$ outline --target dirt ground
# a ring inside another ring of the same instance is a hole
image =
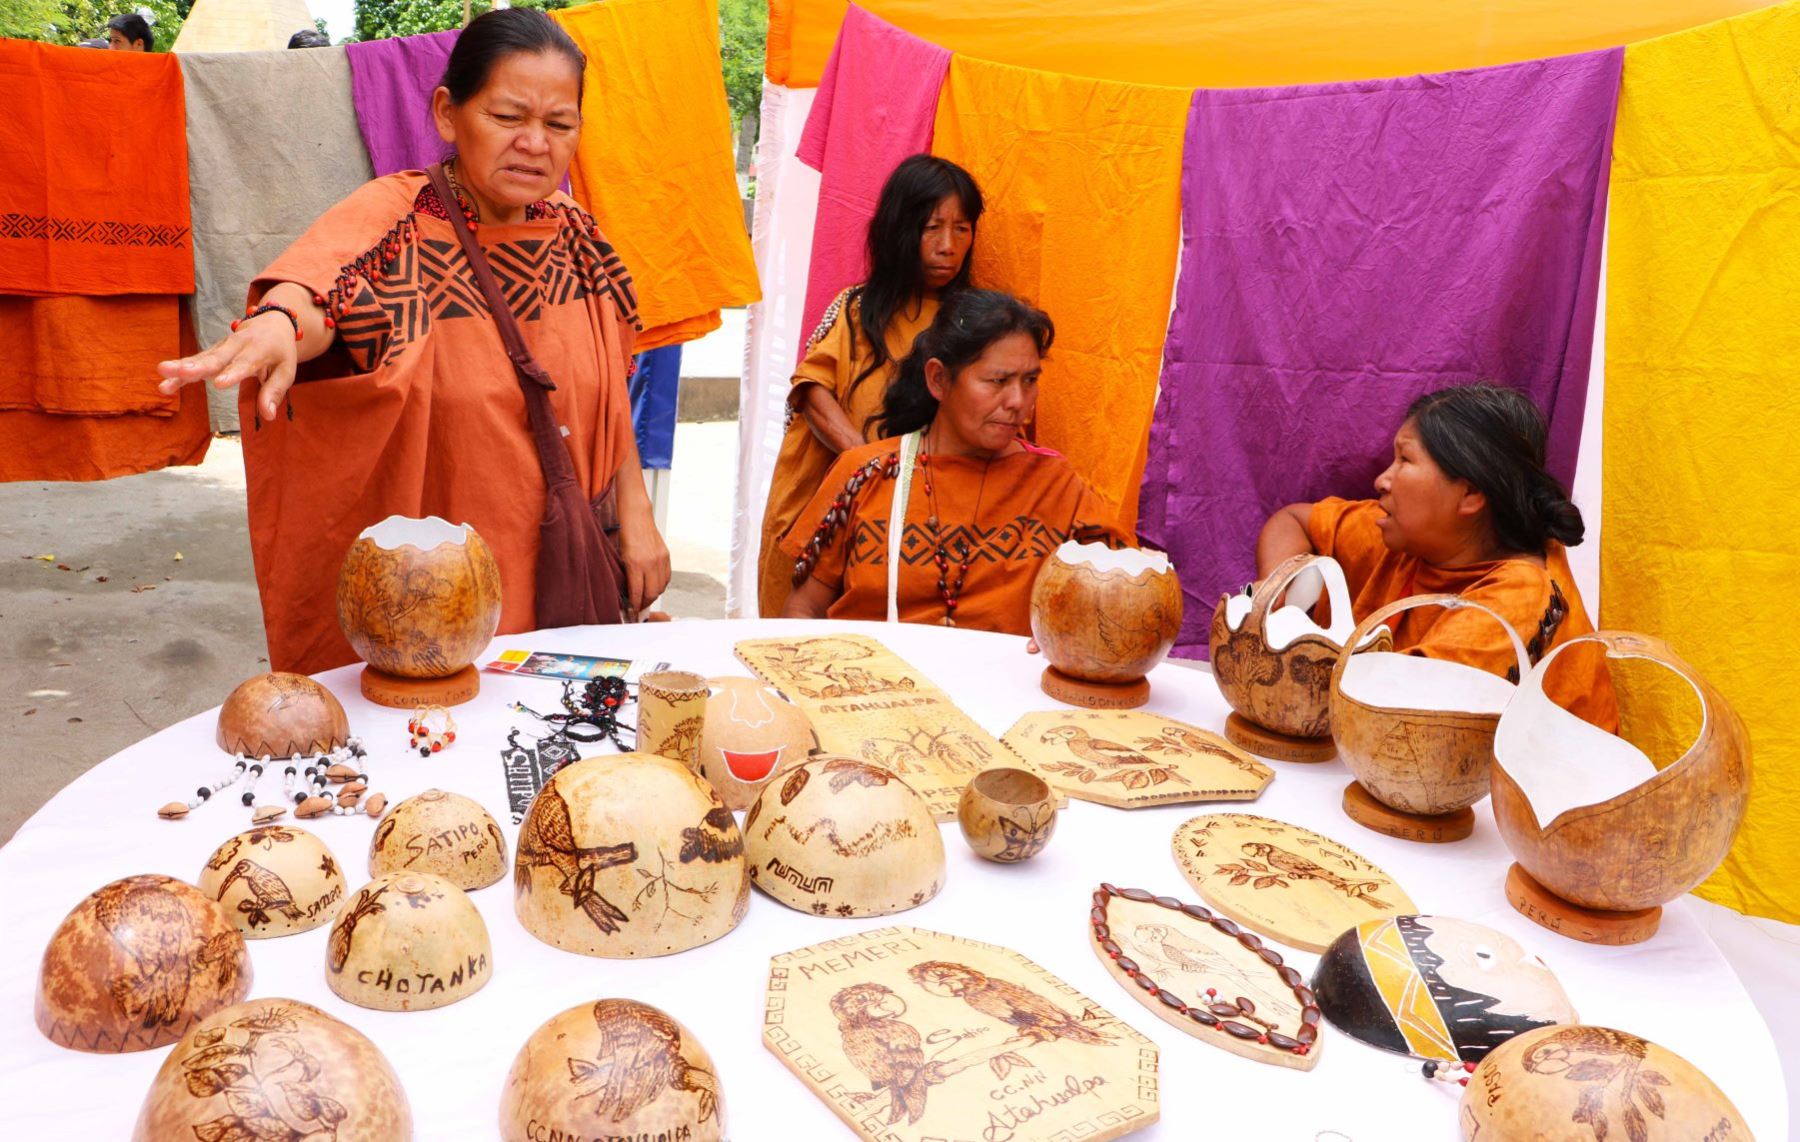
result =
[[[0,484],[0,844],[49,798],[86,769],[161,728],[220,704],[235,685],[269,667],[248,539],[241,449],[235,437],[218,437],[203,464],[95,483]],[[716,423],[678,425],[667,534],[677,572],[663,607],[681,617],[722,617],[737,425]]]

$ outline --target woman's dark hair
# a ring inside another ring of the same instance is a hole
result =
[[[287,44],[287,49],[305,49],[327,47],[331,46],[329,37],[317,29],[304,29],[294,33],[290,38]]]
[[[1584,535],[1583,517],[1556,478],[1544,470],[1547,429],[1538,407],[1520,391],[1487,381],[1430,392],[1414,401],[1407,413],[1431,458],[1449,478],[1464,480],[1485,495],[1497,540],[1507,551],[1543,554],[1551,538],[1569,547],[1580,543]]]
[[[574,66],[578,79],[578,105],[584,93],[586,57],[566,31],[541,10],[523,8],[493,9],[474,19],[462,32],[451,51],[440,85],[447,89],[452,103],[460,106],[480,92],[486,85],[494,67],[505,57],[515,54],[561,53]]]
[[[134,13],[113,16],[107,23],[107,29],[118,31],[127,42],[142,42],[146,51],[154,51],[154,33],[149,23],[142,15]]]
[[[851,390],[891,361],[885,330],[897,314],[926,290],[926,280],[920,252],[924,232],[934,210],[947,197],[956,196],[971,227],[971,247],[957,275],[941,292],[947,296],[968,287],[974,250],[973,236],[984,207],[981,192],[973,177],[957,164],[935,156],[920,153],[903,160],[885,181],[866,235],[869,274],[859,293],[859,317],[851,326],[853,348],[858,328],[871,344],[870,364],[852,380]]]
[[[1054,322],[1041,310],[1005,292],[967,289],[946,297],[932,324],[918,335],[909,354],[902,360],[897,375],[887,391],[882,412],[872,419],[882,437],[898,436],[924,427],[934,419],[940,403],[931,395],[926,379],[926,361],[940,360],[953,380],[962,370],[979,358],[992,344],[1011,334],[1026,333],[1034,340],[1040,356],[1048,353],[1054,339]]]

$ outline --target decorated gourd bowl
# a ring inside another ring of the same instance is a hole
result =
[[[359,534],[343,561],[337,589],[338,623],[355,652],[372,667],[392,675],[423,679],[448,677],[474,662],[495,634],[501,615],[501,583],[498,565],[488,546],[469,524],[456,525],[434,516],[423,519],[391,516]]]
[[[1495,732],[1501,713],[1517,689],[1503,677],[1464,663],[1397,653],[1384,648],[1339,655],[1331,675],[1330,728],[1339,755],[1359,782],[1378,802],[1404,813],[1440,816],[1472,805],[1488,794]],[[1482,611],[1507,632],[1520,674],[1531,668],[1524,647],[1509,624],[1483,605],[1452,595],[1427,595],[1403,599],[1375,611],[1356,626],[1349,644],[1362,645],[1387,619],[1416,606],[1435,606]]]
[[[821,755],[798,766],[765,787],[744,818],[745,847],[754,884],[766,894],[794,909],[832,917],[880,916],[913,908],[936,896],[945,879],[945,853],[939,829],[925,800],[893,772],[857,758]]]
[[[1030,603],[1030,625],[1033,636],[1051,666],[1071,677],[1099,683],[1125,683],[1142,678],[1165,658],[1179,633],[1184,608],[1179,580],[1165,553],[1071,541],[1063,543],[1044,563],[1034,583]]]
[[[1224,595],[1215,610],[1209,632],[1209,647],[1215,682],[1235,712],[1264,729],[1298,738],[1323,738],[1330,734],[1330,679],[1338,654],[1356,628],[1347,584],[1341,568],[1334,559],[1300,554],[1280,564],[1248,594]],[[1297,577],[1310,569],[1323,578],[1331,604],[1331,625],[1323,628],[1313,621],[1308,607],[1275,604]],[[1381,644],[1386,632],[1378,632],[1367,645],[1357,645],[1358,652]]]

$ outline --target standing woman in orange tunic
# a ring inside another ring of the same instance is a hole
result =
[[[1374,482],[1378,500],[1334,499],[1289,505],[1270,518],[1260,534],[1257,553],[1259,575],[1266,575],[1293,554],[1312,553],[1333,557],[1344,569],[1357,621],[1389,603],[1420,594],[1453,593],[1483,604],[1503,617],[1525,644],[1533,662],[1571,638],[1593,631],[1568,564],[1564,547],[1580,543],[1585,532],[1581,512],[1544,467],[1546,428],[1538,408],[1518,390],[1486,382],[1436,391],[1416,399],[1394,437],[1392,463]],[[1516,658],[1505,633],[1480,611],[1420,607],[1397,616],[1393,647],[1399,652],[1459,662],[1516,680]],[[1545,688],[1559,704],[1612,733],[1618,730],[1618,708],[1602,649],[1589,644],[1560,655]]]
[[[631,278],[591,217],[558,188],[573,157],[582,121],[584,56],[567,34],[540,10],[512,9],[484,13],[462,32],[431,100],[437,129],[454,154],[445,165],[449,195],[440,195],[424,171],[401,172],[371,181],[334,206],[249,286],[252,311],[223,341],[198,355],[160,364],[163,392],[201,381],[240,389],[251,540],[273,668],[311,673],[354,661],[333,605],[339,567],[358,532],[392,514],[439,517],[473,525],[496,555],[502,583],[501,634],[532,629],[567,607],[539,594],[539,533],[549,496],[520,381],[451,219],[453,210],[467,220],[519,323],[525,345],[551,378],[549,434],[561,430],[583,501],[616,498],[620,568],[589,566],[590,588],[617,620],[621,590],[634,610],[661,594],[670,577],[669,553],[655,527],[632,432],[626,382],[637,326]]]
[[[943,298],[967,286],[982,198],[975,180],[957,164],[929,155],[915,155],[901,162],[884,185],[868,231],[868,280],[843,291],[827,310],[793,379],[788,401],[788,420],[765,508],[759,563],[759,613],[767,618],[780,615],[791,586],[792,562],[778,546],[839,454],[880,438],[873,419],[880,414],[887,389],[917,335],[929,327]]]

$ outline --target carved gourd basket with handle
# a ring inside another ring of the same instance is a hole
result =
[[[1731,847],[1751,792],[1751,747],[1743,723],[1724,697],[1661,640],[1641,634],[1607,631],[1574,638],[1550,651],[1524,679],[1497,727],[1492,784],[1494,818],[1504,840],[1523,870],[1554,895],[1581,907],[1613,913],[1658,907],[1694,888],[1716,868]],[[1554,703],[1544,692],[1544,677],[1561,654],[1590,643],[1602,646],[1610,660],[1643,659],[1659,665],[1689,684],[1701,705],[1700,727],[1690,746],[1675,760],[1658,771],[1635,745],[1590,724]],[[1610,768],[1610,781],[1589,777]]]
[[[1341,653],[1332,671],[1330,687],[1330,727],[1339,755],[1365,790],[1379,802],[1403,813],[1438,816],[1466,808],[1488,795],[1495,734],[1503,708],[1516,687],[1501,678],[1462,663],[1401,655],[1387,649],[1360,654]],[[1346,645],[1357,646],[1386,621],[1408,610],[1426,606],[1480,611],[1502,627],[1514,651],[1520,678],[1531,670],[1528,652],[1509,623],[1485,605],[1454,595],[1433,593],[1399,600],[1370,613],[1358,626]],[[1406,704],[1384,704],[1369,698],[1402,699]]]
[[[1314,566],[1324,578],[1335,622],[1352,613],[1349,592],[1341,567],[1332,558],[1301,554],[1284,561],[1255,586],[1248,614],[1235,627],[1228,614],[1231,595],[1222,595],[1210,626],[1209,643],[1215,681],[1224,697],[1239,715],[1263,728],[1296,738],[1326,738],[1330,732],[1330,677],[1342,645],[1321,631],[1303,634],[1280,646],[1271,646],[1266,626],[1271,607],[1298,575]]]

